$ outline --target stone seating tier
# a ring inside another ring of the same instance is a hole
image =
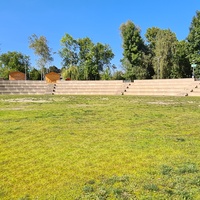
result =
[[[127,84],[122,81],[58,81],[55,87],[55,91],[54,94],[57,95],[63,94],[82,95],[121,95],[124,90]]]
[[[46,84],[46,82],[44,81],[31,81],[17,80],[11,81],[1,80],[0,83],[0,94],[16,94],[14,95],[21,94],[52,94],[53,87],[52,84]]]
[[[126,89],[124,93],[124,95],[145,95],[152,96],[150,95],[167,96],[188,96],[198,84],[198,82],[191,78],[187,78],[183,79],[163,79],[143,80],[136,80],[129,85]]]
[[[146,80],[136,80],[133,82],[113,81],[107,80],[109,81],[60,81],[60,80],[55,83],[47,83],[44,81],[31,81],[27,80],[23,81],[10,81],[0,80],[0,94],[34,94],[67,95],[145,95],[149,96],[153,95],[162,96],[200,96],[200,81],[190,78],[186,79],[168,79]]]

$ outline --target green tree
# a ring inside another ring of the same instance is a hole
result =
[[[73,39],[74,38],[70,35],[69,34],[65,34],[62,38],[60,42],[62,47],[62,48],[59,52],[60,55],[63,60],[62,61],[62,65],[67,68],[68,68],[72,66],[76,66],[78,64],[79,60],[79,55],[78,57],[79,51],[79,46],[77,42],[77,40]]]
[[[132,66],[136,66],[140,65],[140,62],[141,54],[144,49],[144,43],[140,34],[140,29],[134,25],[134,23],[130,21],[129,21],[124,24],[122,24],[120,28],[123,41],[123,48],[124,50],[123,55],[125,59],[127,59]]]
[[[43,76],[44,78],[44,69],[47,64],[48,63],[52,61],[53,61],[53,59],[51,55],[51,50],[48,45],[48,41],[47,41],[46,37],[42,36],[39,37],[35,34],[33,34],[33,35],[29,37],[29,48],[33,49],[36,56],[37,55],[39,58],[37,62],[39,67],[40,67],[42,76],[41,75],[41,80]]]
[[[14,51],[12,52],[8,51],[7,53],[4,53],[0,55],[0,77],[3,77],[4,79],[8,79],[9,73],[12,71],[17,71],[25,73],[27,73],[29,69],[30,64],[30,60],[29,56],[23,54],[19,52]]]
[[[173,76],[172,71],[173,73],[173,65],[175,50],[176,46],[178,41],[175,34],[170,31],[172,30],[161,30],[161,29],[157,32],[156,37],[154,53],[153,64],[156,78],[162,78],[160,79],[167,78],[172,78]]]
[[[114,72],[112,76],[112,80],[125,80],[123,71],[118,70]]]
[[[104,71],[101,75],[101,79],[104,80],[111,80],[112,77],[110,68],[108,66],[108,68],[104,70]]]
[[[49,68],[49,72],[53,72],[60,73],[61,71],[61,70],[57,68],[57,67],[53,65],[54,66],[50,66]]]
[[[189,34],[187,38],[188,44],[188,49],[189,57],[191,64],[194,61],[198,63],[200,63],[200,11],[197,11],[196,14],[197,15],[193,17],[189,30]]]
[[[95,60],[95,51],[94,53],[95,46],[93,42],[92,42],[90,38],[86,37],[87,38],[82,38],[78,39],[79,49],[80,49],[79,54],[79,62],[80,60],[79,71],[80,79],[87,80],[97,80],[101,77],[100,76],[97,65],[96,66],[94,62]]]
[[[196,15],[193,17],[189,30],[189,34],[187,38],[188,46],[188,57],[191,64],[193,63],[197,64],[197,68],[195,68],[195,72],[196,76],[200,77],[200,73],[199,75],[200,69],[200,11],[196,11]]]
[[[34,68],[30,70],[29,75],[29,79],[32,80],[41,80],[41,71],[40,71],[35,68]]]
[[[60,54],[63,60],[62,65],[67,69],[68,69],[72,66],[77,67],[78,71],[79,79],[82,80],[99,80],[101,72],[102,72],[106,69],[111,66],[111,60],[114,56],[114,55],[110,47],[106,44],[104,45],[100,43],[94,44],[91,40],[91,39],[87,37],[85,38],[81,38],[76,40],[71,36],[69,34],[65,34],[65,35],[61,40],[62,49],[60,50]]]
[[[110,47],[106,44],[104,45],[100,43],[94,44],[93,43],[91,44],[87,47],[85,47],[85,43],[83,46],[82,44],[84,43],[80,40],[79,39],[80,45],[81,63],[83,64],[84,78],[84,79],[93,80],[99,80],[100,78],[100,74],[106,72],[104,71],[108,72],[108,67],[110,71],[112,67],[111,63],[111,59],[115,56],[114,55]],[[84,50],[83,52],[82,54],[82,50]]]
[[[68,78],[71,80],[78,80],[79,76],[79,72],[77,67],[75,66],[71,66],[68,68],[63,68],[61,74],[62,74],[62,78],[66,80]]]
[[[160,29],[156,27],[151,27],[153,28],[148,28],[146,32],[145,36],[147,40],[149,48],[154,55],[154,53],[156,44],[157,36],[157,35],[160,30]]]
[[[192,74],[190,60],[189,62],[188,53],[187,46],[188,46],[187,42],[184,40],[177,42],[175,47],[175,51],[173,57],[172,75],[170,75],[174,78],[187,78],[191,77]]]
[[[141,36],[140,29],[136,27],[134,23],[130,21],[127,21],[127,22],[123,24],[120,27],[121,35],[123,42],[123,46],[122,44],[123,50],[123,57],[121,61],[124,69],[125,71],[124,75],[126,79],[132,79],[130,80],[137,79],[141,79],[150,78],[151,76],[149,69],[150,65],[149,64],[149,52],[148,48],[145,44]]]
[[[154,68],[155,75],[154,78],[183,78],[190,77],[191,75],[191,71],[188,58],[187,57],[187,44],[184,40],[179,42],[176,38],[175,34],[173,33],[169,30],[163,30],[156,27],[151,27],[153,28],[148,28],[146,33],[145,35],[147,39],[148,45],[150,52],[151,56],[152,64]]]

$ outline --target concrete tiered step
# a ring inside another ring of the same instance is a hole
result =
[[[198,80],[194,82],[196,83],[195,87],[188,93],[188,96],[200,96],[200,81]]]
[[[167,79],[145,80],[136,80],[133,82],[113,81],[59,81],[53,84],[48,84],[44,81],[10,81],[0,80],[0,94],[44,94],[67,95],[128,95],[142,95],[173,96],[200,96],[200,81],[191,78],[189,79]]]
[[[53,84],[48,84],[44,81],[28,81],[30,80],[24,81],[23,80],[17,81],[18,80],[12,81],[0,80],[0,94],[20,94],[52,94],[53,90]]]
[[[126,89],[124,93],[126,95],[147,95],[168,96],[187,96],[190,91],[191,91],[196,87],[197,83],[194,79],[190,78],[186,78],[184,79],[162,79],[142,80],[136,80],[129,85]]]
[[[64,94],[73,95],[121,95],[123,92],[127,84],[121,80],[113,81],[115,80],[111,81],[58,81],[56,84],[55,92],[54,94],[56,95],[60,95]]]

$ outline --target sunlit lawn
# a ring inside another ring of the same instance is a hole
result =
[[[1,95],[0,100],[0,199],[19,199],[23,200],[34,199],[44,200],[49,199],[157,199],[200,199],[200,98],[184,97],[145,97],[123,96],[7,96]]]

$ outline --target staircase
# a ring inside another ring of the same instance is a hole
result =
[[[9,94],[13,95],[24,94],[24,95],[29,94],[52,94],[53,88],[53,84],[46,84],[46,82],[44,81],[31,81],[27,80],[27,81],[22,80],[18,81],[19,80],[10,81],[4,80],[0,80],[0,94]]]
[[[200,80],[196,81],[195,87],[193,87],[193,88],[188,94],[188,96],[200,96],[200,81],[198,81]]]
[[[159,96],[186,96],[190,95],[192,91],[195,91],[195,89],[199,83],[193,79],[191,78],[186,78],[184,79],[161,79],[141,80],[134,80],[136,81],[130,83],[127,87],[124,92],[124,95],[145,95],[150,96],[154,95]],[[199,95],[200,97],[200,93],[199,91]],[[195,93],[198,94],[198,92]]]
[[[122,95],[123,92],[127,85],[126,83],[125,83],[121,80],[115,80],[117,81],[112,80],[108,80],[104,81],[101,80],[97,81],[57,81],[54,91],[54,94],[57,95]]]
[[[111,80],[101,81],[103,80],[95,81],[58,81],[55,83],[47,83],[44,81],[31,81],[27,80],[13,81],[0,80],[0,94],[9,94],[13,95],[28,94],[38,94],[43,95],[47,94],[52,95],[130,95],[163,96],[200,96],[200,81],[191,78],[185,79],[164,79],[142,80],[136,80],[133,82],[124,82],[121,80]]]

